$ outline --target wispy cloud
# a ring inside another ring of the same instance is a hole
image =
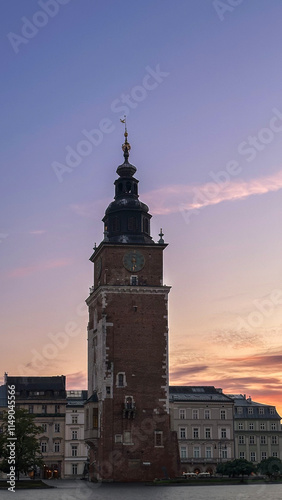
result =
[[[86,389],[87,385],[87,377],[86,372],[82,371],[81,371],[70,374],[69,373],[66,377],[66,381],[67,389],[69,390],[73,390]]]
[[[207,206],[219,204],[224,201],[234,201],[241,200],[250,196],[264,194],[282,189],[282,170],[272,175],[246,181],[241,179],[233,180],[224,184],[218,184],[214,182],[210,182],[200,185],[178,185],[168,186],[146,193],[143,197],[145,202],[149,204],[150,208],[153,213],[163,215],[178,212],[180,209],[189,211],[203,208]]]
[[[34,235],[41,235],[46,233],[48,231],[44,230],[33,230],[29,231],[29,234]]]
[[[51,260],[43,262],[40,262],[36,264],[29,266],[16,268],[14,269],[10,272],[8,274],[9,277],[16,278],[26,277],[27,276],[41,271],[58,268],[65,267],[71,264],[72,263],[71,259],[59,259],[55,260]]]
[[[280,190],[282,187],[282,170],[272,175],[246,181],[239,179],[235,179],[231,180],[225,184],[218,184],[214,182],[208,182],[203,184],[195,185],[188,184],[184,185],[171,185],[147,192],[142,194],[142,200],[148,204],[152,213],[162,215],[176,213],[181,210],[186,211],[192,211],[199,210],[205,207],[218,204],[225,201],[238,201],[254,195],[260,195]],[[97,217],[98,213],[100,218],[110,200],[98,200],[93,203],[74,204],[70,207],[76,214],[86,217]]]

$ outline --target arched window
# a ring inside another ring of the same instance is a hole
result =
[[[128,230],[131,231],[136,231],[137,229],[137,222],[136,217],[129,217],[128,220]]]
[[[146,218],[144,218],[143,221],[143,229],[145,233],[149,234],[149,220]]]
[[[113,232],[117,232],[120,231],[120,221],[119,217],[115,216],[112,221],[112,228]]]
[[[131,182],[127,181],[126,184],[126,193],[131,193],[132,187],[132,186]]]

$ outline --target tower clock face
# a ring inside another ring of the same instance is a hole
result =
[[[137,272],[141,270],[144,266],[145,264],[145,259],[142,253],[136,250],[129,251],[131,252],[126,253],[123,259],[123,262],[124,266],[128,271],[133,272]]]

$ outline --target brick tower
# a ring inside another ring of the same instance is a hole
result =
[[[130,146],[127,140],[127,131],[125,127],[125,141],[122,147],[124,154],[124,163],[117,168],[118,178],[115,182],[115,199],[106,210],[104,218],[104,238],[90,258],[94,265],[94,285],[86,302],[89,308],[88,343],[88,400],[86,405],[85,438],[90,447],[90,478],[106,481],[147,481],[159,477],[173,477],[179,473],[179,457],[177,435],[170,430],[168,378],[168,295],[171,287],[163,285],[163,251],[166,247],[161,232],[159,242],[155,243],[150,235],[150,216],[148,206],[138,200],[138,181],[134,176],[137,168],[128,162]]]

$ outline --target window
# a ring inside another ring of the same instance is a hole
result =
[[[186,439],[186,428],[180,428],[179,431],[179,438],[182,439]]]
[[[115,437],[115,443],[122,443],[122,435],[120,434],[116,434]]]
[[[96,429],[98,428],[98,408],[93,408],[93,428]]]
[[[163,445],[163,432],[161,431],[155,431],[155,447],[162,447]]]
[[[46,414],[47,412],[47,405],[43,404],[45,405],[42,405],[42,413]]]
[[[221,438],[224,439],[227,437],[227,432],[225,428],[222,428],[221,431]]]
[[[55,423],[54,425],[54,429],[56,433],[59,433],[60,431],[60,423]]]
[[[243,430],[244,428],[244,424],[240,422],[238,425],[238,430]]]
[[[149,220],[146,218],[144,218],[143,223],[143,229],[145,233],[149,234]]]
[[[72,457],[76,457],[77,456],[78,446],[76,445],[71,445],[71,455]]]
[[[33,405],[29,405],[29,412],[31,415],[34,411]]]
[[[41,451],[42,453],[46,453],[47,451],[47,443],[44,441],[42,441],[41,444]]]
[[[60,405],[56,404],[55,407],[55,413],[60,413]]]
[[[54,443],[54,452],[60,452],[60,442],[56,441]]]
[[[179,418],[182,419],[186,419],[186,410],[184,409],[179,409]]]
[[[117,386],[120,387],[124,387],[124,377],[125,379],[124,373],[118,373],[117,378]]]
[[[209,445],[208,447],[206,447],[205,453],[205,457],[209,459],[212,458],[212,449]]]
[[[193,457],[195,458],[199,458],[200,456],[200,447],[198,446],[194,446],[193,449]]]
[[[120,218],[116,216],[114,218],[113,216],[112,224],[112,228],[113,232],[117,232],[120,231]]]
[[[180,457],[183,458],[187,458],[187,448],[185,446],[181,446],[180,449]]]
[[[128,230],[131,231],[136,231],[137,229],[137,222],[136,217],[129,217],[128,220]]]
[[[125,431],[124,434],[124,443],[127,444],[131,444],[132,442],[131,432],[129,431]]]
[[[130,285],[135,286],[139,285],[138,284],[138,276],[134,275],[133,274],[130,278]]]
[[[261,423],[260,426],[260,430],[265,430],[265,423]]]
[[[253,408],[248,408],[248,414],[253,414]]]
[[[241,459],[245,459],[245,452],[244,451],[240,451],[239,454],[239,458]]]
[[[249,438],[249,443],[250,445],[254,445],[255,443],[255,436],[254,435],[250,435]]]
[[[238,437],[238,441],[239,445],[245,444],[245,436],[243,435],[239,435]]]
[[[269,409],[271,415],[274,415],[275,413],[275,408],[271,407]]]
[[[254,423],[249,423],[249,430],[254,430]]]
[[[226,411],[224,410],[220,410],[220,419],[225,420],[226,418]]]
[[[44,423],[41,425],[42,429],[43,432],[47,432],[47,425],[48,424]]]
[[[78,417],[76,416],[72,416],[72,424],[77,424],[78,422]]]
[[[265,445],[266,443],[266,436],[262,435],[261,437],[260,435],[260,443],[261,445]]]
[[[210,439],[211,437],[211,428],[205,428],[205,437],[206,439]]]
[[[250,455],[250,460],[251,462],[255,462],[256,460],[256,453],[255,452],[251,452]]]
[[[78,438],[78,431],[76,430],[72,430],[72,440],[77,440]]]
[[[276,423],[271,423],[271,430],[276,430]]]
[[[263,407],[259,407],[259,415],[263,415],[264,413],[264,408]]]
[[[220,458],[226,459],[227,457],[227,448],[226,446],[224,447],[220,450]]]
[[[240,414],[244,413],[243,412],[243,408],[242,407],[238,407],[237,409],[237,413]]]
[[[205,409],[204,412],[204,419],[210,419],[210,410]]]
[[[200,438],[199,437],[199,428],[193,428],[193,435],[194,439]]]
[[[278,457],[278,452],[276,451],[274,452],[272,452],[272,456],[274,457]]]
[[[111,395],[111,388],[112,387],[108,386],[106,388],[106,393],[107,395]]]
[[[267,452],[263,451],[261,453],[261,460],[266,460],[267,456]]]
[[[274,445],[278,444],[278,437],[276,436],[271,436],[271,444],[276,444]]]
[[[72,473],[73,475],[77,475],[78,473],[78,465],[76,464],[72,464]]]
[[[199,411],[197,409],[193,409],[192,412],[192,419],[198,419],[199,417]]]

